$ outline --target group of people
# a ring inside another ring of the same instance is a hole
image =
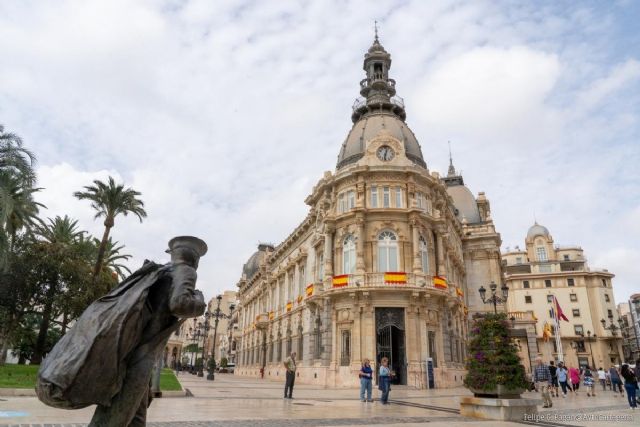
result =
[[[373,402],[372,394],[373,384],[374,372],[369,359],[364,359],[359,373],[360,383],[360,398],[361,402]],[[389,404],[388,400],[389,396],[391,381],[394,377],[394,373],[389,366],[389,359],[383,356],[378,373],[378,388],[381,392],[380,400],[382,404]],[[296,374],[296,352],[292,352],[288,358],[284,362],[284,366],[286,370],[286,376],[284,394],[284,399],[293,399],[293,390]]]
[[[623,384],[630,408],[635,409],[638,405],[639,388],[638,381],[640,374],[640,360],[637,361],[634,370],[627,363],[623,364],[619,371],[614,365],[605,371],[601,366],[595,373],[590,366],[578,368],[565,366],[563,362],[558,362],[557,367],[552,360],[549,365],[544,364],[541,357],[537,357],[533,375],[535,387],[541,394],[544,409],[553,407],[552,396],[559,397],[559,391],[561,387],[563,399],[567,397],[568,391],[577,395],[581,382],[585,386],[587,397],[596,397],[596,381],[601,384],[603,392],[608,388],[613,391],[614,395],[624,397]]]

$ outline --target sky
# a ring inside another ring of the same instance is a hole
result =
[[[69,215],[97,237],[104,229],[87,202],[74,199],[71,193],[110,175],[141,192],[149,216],[141,223],[134,217],[118,217],[111,235],[133,256],[130,266],[136,269],[145,258],[165,262],[167,241],[175,235],[190,234],[204,238],[210,251],[200,262],[199,284],[207,297],[236,287],[243,265],[261,241],[278,244],[303,220],[309,208],[303,202],[324,171],[334,171],[339,149],[351,126],[351,106],[358,93],[364,53],[372,43],[374,21],[378,21],[381,44],[392,54],[391,76],[406,104],[407,122],[418,138],[429,170],[447,173],[449,140],[455,165],[474,194],[484,190],[491,203],[492,217],[506,247],[524,246],[525,233],[535,220],[549,229],[556,244],[581,246],[591,267],[613,271],[616,303],[640,290],[640,35],[640,1],[573,2],[563,1],[284,1],[128,1],[20,1],[0,0],[0,124],[21,136],[38,157],[39,201],[47,205],[44,216]]]

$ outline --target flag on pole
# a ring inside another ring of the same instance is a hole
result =
[[[543,331],[542,335],[543,339],[545,342],[548,341],[552,334],[551,326],[549,323],[545,322],[543,327]]]
[[[557,298],[556,299],[555,294],[553,297],[555,309],[555,311],[557,314],[557,319],[560,320],[564,320],[568,322],[569,322],[568,318],[565,316],[560,306],[559,305]]]

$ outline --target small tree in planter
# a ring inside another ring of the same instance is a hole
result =
[[[214,375],[216,367],[216,363],[214,358],[212,357],[208,360],[207,367],[208,374],[207,376],[207,380],[214,380],[215,376]]]
[[[472,336],[468,348],[466,366],[468,372],[464,380],[464,385],[472,391],[479,397],[519,397],[528,385],[524,368],[518,355],[517,347],[513,343],[509,335],[509,324],[505,313],[491,314],[475,315],[470,335]]]

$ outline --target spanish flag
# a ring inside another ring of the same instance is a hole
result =
[[[348,283],[349,275],[346,274],[344,275],[333,276],[333,287],[335,288],[344,287],[348,285]]]
[[[274,318],[274,311],[270,311],[269,314],[269,320],[273,320]]]
[[[464,296],[464,294],[461,288],[460,287],[456,287],[456,292],[457,296],[462,297]]]
[[[293,302],[292,301],[288,301],[290,302],[287,302],[286,306],[286,310],[287,312],[291,311],[293,306]]]
[[[313,294],[314,289],[314,285],[313,284],[309,284],[306,288],[306,293],[307,297],[312,296]]]
[[[433,283],[436,288],[443,289],[448,289],[446,278],[439,276],[434,276],[433,281]]]
[[[303,298],[302,294],[301,296],[300,294],[297,298],[297,303],[300,304],[302,302]]]
[[[385,283],[390,284],[406,284],[407,282],[407,274],[403,272],[385,272],[384,277],[384,279]]]

